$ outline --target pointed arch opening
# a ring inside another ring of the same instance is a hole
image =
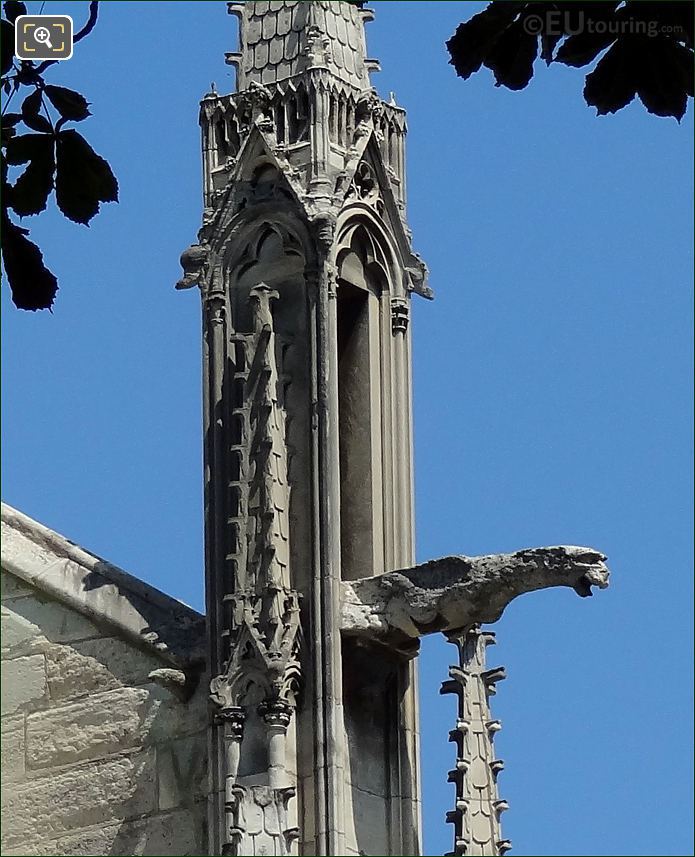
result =
[[[338,255],[337,297],[339,444],[341,499],[341,567],[343,579],[356,579],[382,572],[384,559],[382,512],[381,388],[380,299],[387,286],[385,272],[376,259],[377,247],[368,230],[359,224],[351,233],[349,240]]]

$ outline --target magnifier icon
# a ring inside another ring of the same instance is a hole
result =
[[[45,27],[37,27],[34,33],[34,37],[37,42],[48,47],[51,51],[53,48],[50,39],[50,34],[49,30]]]

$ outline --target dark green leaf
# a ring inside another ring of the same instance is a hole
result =
[[[75,121],[80,121],[91,115],[88,108],[89,104],[81,94],[72,90],[62,87],[50,85],[46,85],[44,90],[47,96],[64,119]]]
[[[23,216],[38,214],[46,208],[47,200],[54,186],[54,174],[55,168],[53,139],[45,135],[46,146],[45,151],[41,156],[34,157],[28,166],[16,182],[12,190],[11,201],[11,206],[18,215]]]
[[[46,152],[46,141],[51,140],[51,136],[44,134],[25,134],[13,138],[7,143],[6,150],[6,158],[9,165],[19,165],[28,162],[36,157],[40,157]]]
[[[13,301],[18,308],[28,310],[48,309],[52,306],[58,286],[56,278],[44,265],[42,254],[38,247],[26,238],[28,231],[19,227],[4,216],[3,223],[2,259],[12,294]]]
[[[3,3],[4,12],[7,19],[14,24],[17,17],[27,14],[26,5],[22,2],[18,2],[18,0],[6,0],[8,1]]]
[[[2,76],[8,73],[11,69],[13,65],[14,53],[14,28],[13,24],[3,18],[0,24],[1,66],[1,72]]]
[[[109,165],[104,159],[97,155],[82,136],[73,129],[59,132],[57,139],[57,156],[56,199],[58,206],[65,216],[76,222],[86,224],[99,212],[99,202],[118,201],[118,185]]]

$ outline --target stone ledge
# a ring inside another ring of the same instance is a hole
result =
[[[105,624],[140,647],[155,652],[159,658],[185,669],[199,669],[205,658],[204,640],[205,636],[204,617],[195,610],[148,585],[122,570],[77,546],[7,504],[2,503],[2,565],[10,574],[72,608],[98,624]]]

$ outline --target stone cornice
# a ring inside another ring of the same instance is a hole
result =
[[[124,637],[138,647],[153,652],[164,661],[185,671],[202,669],[205,657],[205,618],[198,612],[78,546],[7,504],[2,502],[2,568],[31,586],[102,625],[110,627],[115,635]]]

